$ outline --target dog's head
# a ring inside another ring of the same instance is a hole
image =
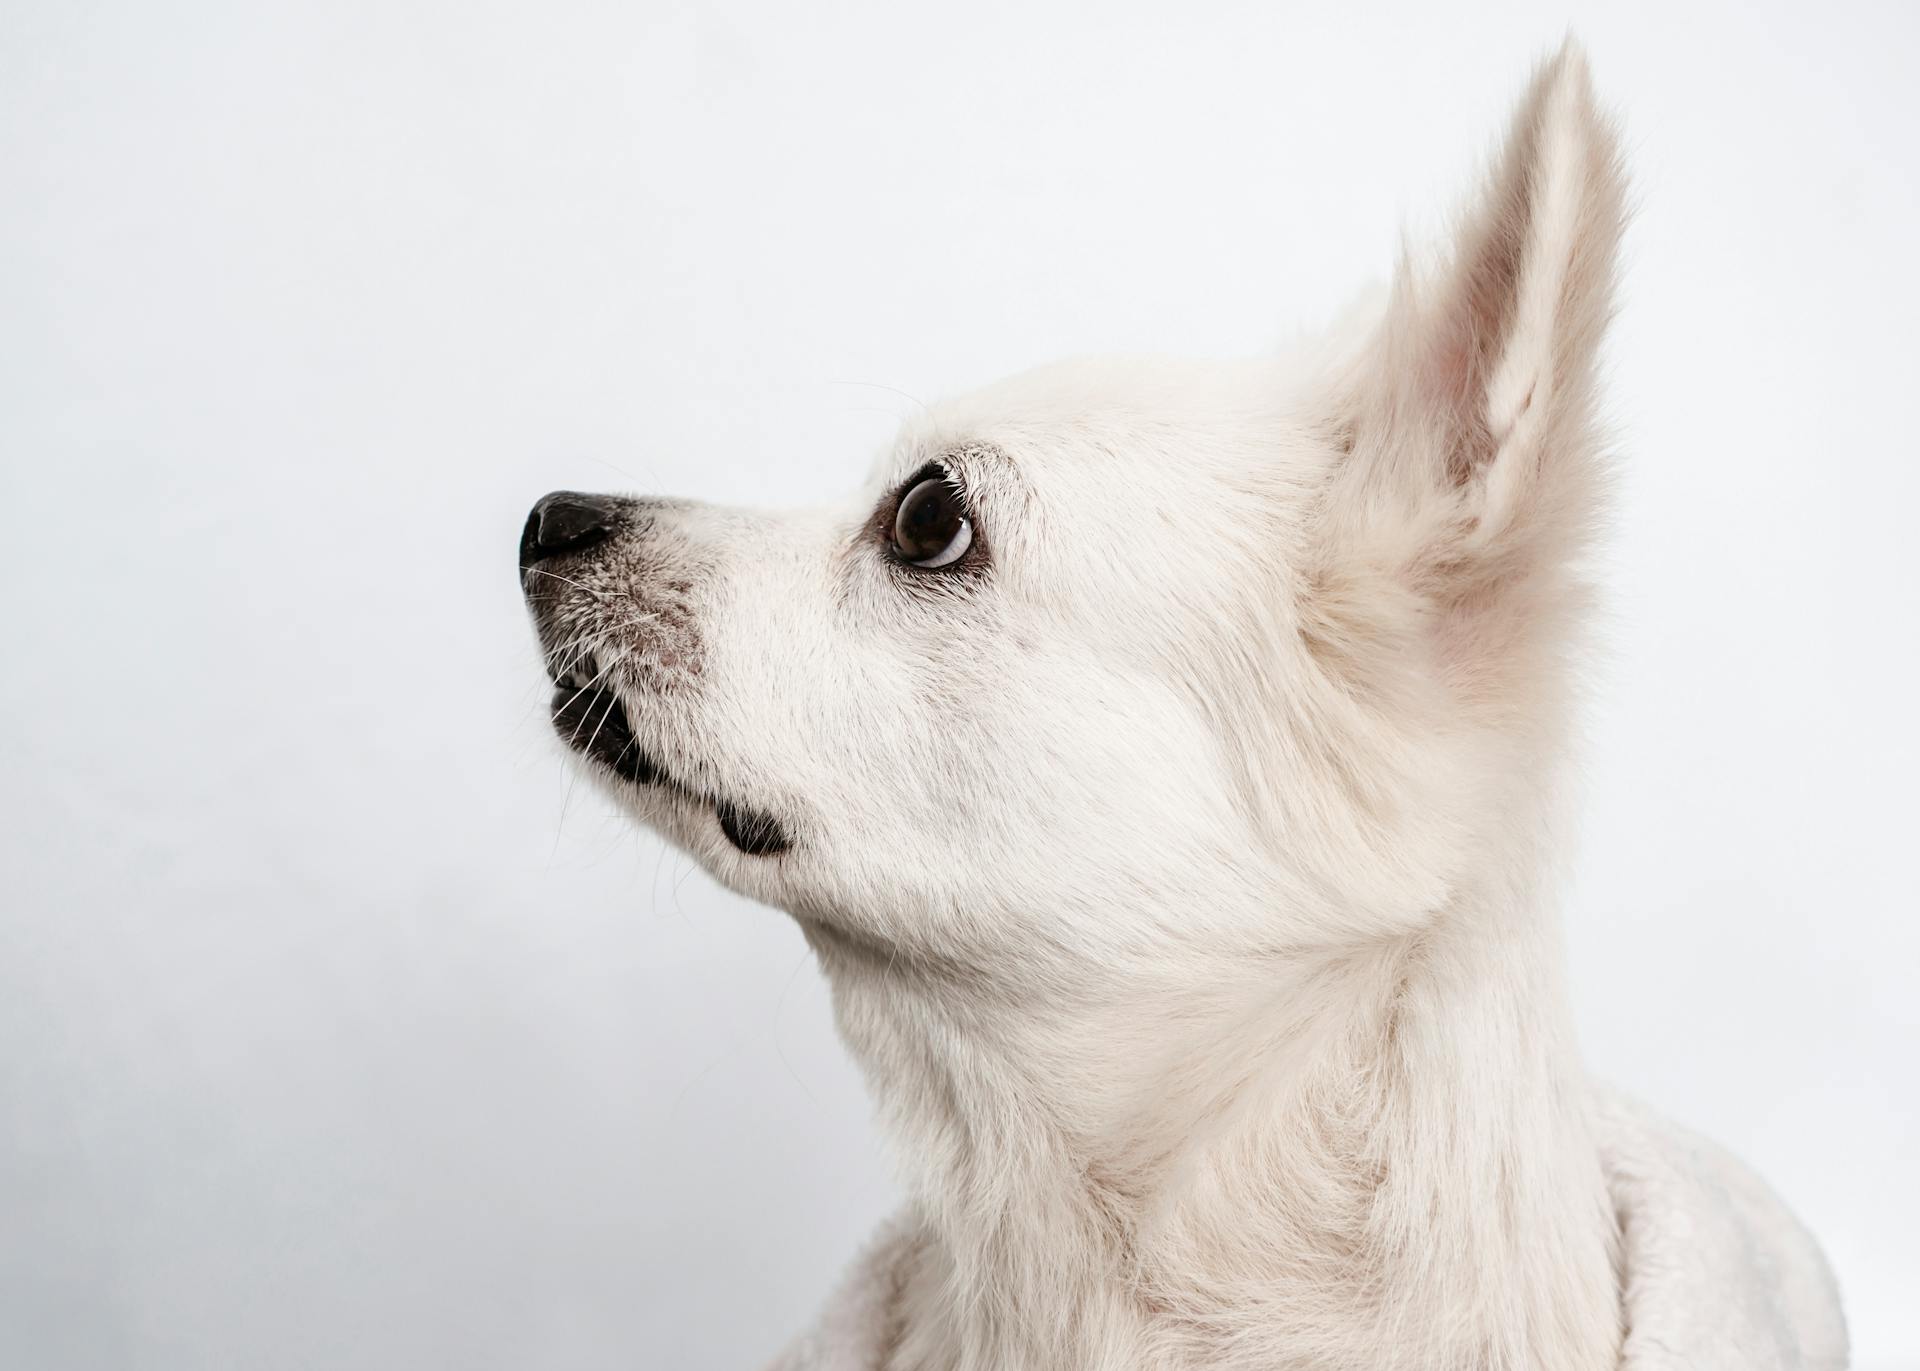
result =
[[[662,499],[553,494],[534,507],[520,549],[521,574],[553,682],[558,732],[618,800],[740,891],[791,911],[833,952],[931,976],[1015,978],[1036,992],[1156,966],[1305,945],[1327,947],[1418,926],[1521,826],[1560,728],[1563,640],[1579,606],[1572,566],[1596,503],[1590,395],[1594,348],[1607,315],[1622,198],[1612,150],[1577,55],[1562,54],[1534,82],[1489,183],[1439,264],[1404,268],[1383,308],[1315,354],[1229,366],[1138,361],[1061,364],[936,407],[908,426],[859,495],[825,509],[769,513]]]

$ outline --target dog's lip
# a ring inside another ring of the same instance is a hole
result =
[[[698,807],[711,809],[726,839],[748,856],[776,856],[789,850],[793,843],[784,825],[773,815],[735,800],[695,789],[670,776],[638,742],[616,691],[596,683],[579,684],[570,673],[557,676],[552,703],[553,726],[566,744],[627,782],[664,789]]]
[[[552,717],[556,730],[570,747],[606,767],[617,775],[636,784],[653,784],[665,780],[651,756],[639,745],[616,693],[605,686],[575,684],[569,677],[557,681],[552,703]]]

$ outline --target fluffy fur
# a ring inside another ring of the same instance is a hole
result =
[[[1595,351],[1610,310],[1623,195],[1615,143],[1571,47],[1538,71],[1487,182],[1436,262],[1404,262],[1389,298],[1361,330],[1297,357],[1206,367],[1157,359],[1061,364],[937,407],[906,428],[864,495],[833,510],[772,515],[650,500],[626,503],[616,537],[530,570],[527,583],[552,668],[613,689],[635,740],[673,784],[634,785],[593,769],[620,799],[730,885],[796,917],[832,983],[838,1017],[908,1161],[915,1202],[889,1267],[881,1364],[895,1371],[1018,1371],[1022,1368],[1612,1368],[1621,1357],[1620,1242],[1568,1016],[1550,894],[1571,673],[1586,597],[1578,569],[1604,485],[1593,414]],[[885,543],[890,498],[930,461],[964,488],[977,540],[964,565],[935,574],[901,566]],[[715,808],[733,800],[779,817],[792,846],[756,857],[728,842]]]

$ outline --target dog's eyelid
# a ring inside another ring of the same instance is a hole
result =
[[[891,494],[896,500],[927,480],[938,479],[943,481],[960,496],[964,497],[970,492],[970,483],[943,457],[925,462],[902,480],[895,483]]]
[[[989,443],[963,442],[932,450],[912,467],[888,486],[889,497],[896,500],[922,481],[935,476],[943,477],[968,503],[981,494],[991,495],[1006,484],[1013,473],[1011,464],[999,448]]]

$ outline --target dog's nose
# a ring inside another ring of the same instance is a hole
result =
[[[520,564],[523,569],[542,559],[566,552],[584,549],[604,539],[616,526],[617,504],[612,498],[569,491],[556,491],[545,496],[535,503],[527,520],[520,546]]]

